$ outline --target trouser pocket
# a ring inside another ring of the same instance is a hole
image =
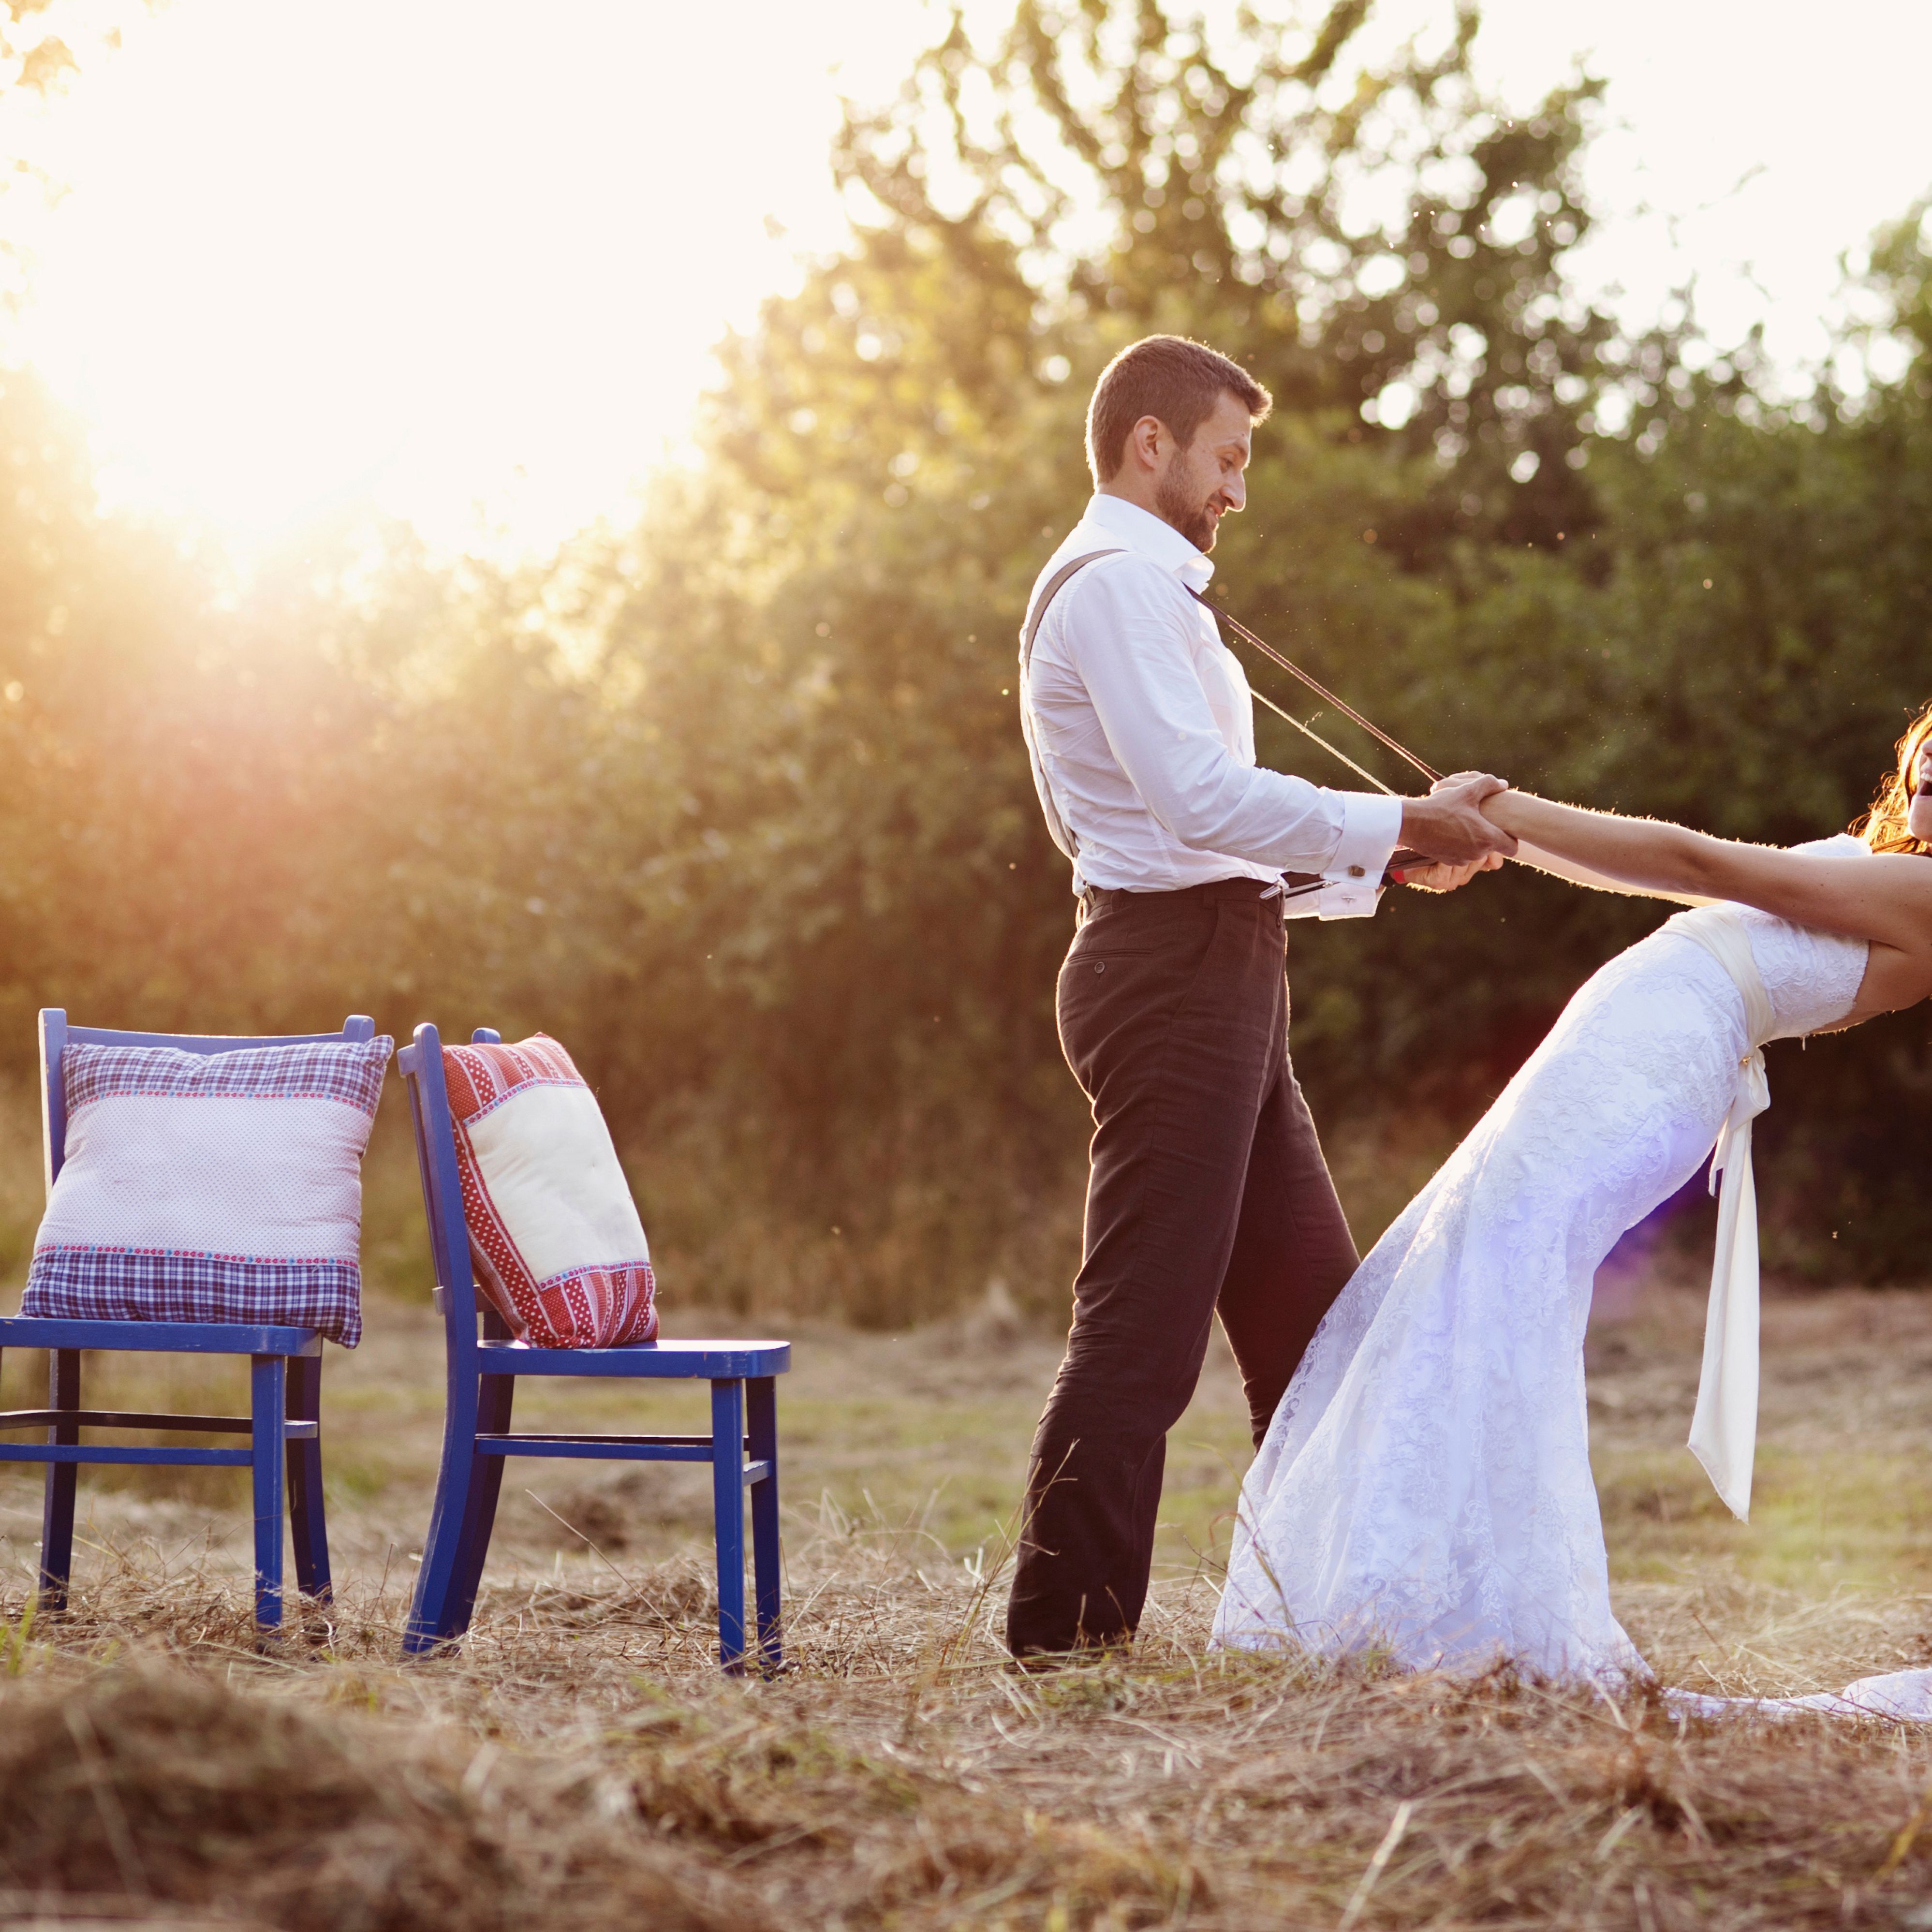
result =
[[[1088,922],[1076,935],[1063,964],[1056,989],[1057,1016],[1063,1052],[1084,1091],[1099,1106],[1110,1078],[1133,1064],[1149,1064],[1161,1050],[1172,1022],[1213,953],[1221,923],[1218,905],[1206,904],[1130,914],[1110,914]]]

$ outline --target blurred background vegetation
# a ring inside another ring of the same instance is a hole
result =
[[[716,1306],[836,1312],[878,1325],[938,1316],[1002,1282],[1023,1306],[1060,1310],[1078,1246],[1084,1111],[1054,1041],[1052,984],[1072,922],[1065,868],[1040,826],[1014,712],[1014,640],[1028,586],[1088,494],[1080,427],[1093,377],[1118,346],[1154,329],[1194,334],[1240,358],[1277,398],[1216,580],[1229,604],[1441,767],[1484,766],[1546,793],[1781,842],[1840,830],[1868,802],[1909,710],[1931,695],[1932,294],[1919,208],[1879,240],[1870,291],[1910,365],[1853,399],[1825,380],[1802,407],[1769,400],[1748,341],[1718,352],[1694,318],[1634,341],[1574,295],[1563,263],[1591,223],[1578,178],[1599,95],[1587,77],[1514,119],[1481,95],[1462,38],[1432,62],[1399,56],[1337,107],[1318,86],[1347,55],[1366,8],[1346,0],[1293,58],[1259,26],[1220,58],[1158,0],[1025,1],[989,58],[957,32],[928,54],[896,102],[850,110],[832,160],[860,208],[848,247],[727,346],[698,462],[662,476],[634,524],[593,530],[539,566],[437,560],[406,530],[348,520],[245,577],[176,529],[101,514],[81,433],[17,370],[0,404],[0,1061],[29,1108],[35,1009],[152,1028],[308,1029],[364,1010],[401,1038],[417,1020],[556,1034],[602,1092],[674,1293]],[[1588,972],[1657,921],[1658,910],[1511,874],[1442,901],[1392,892],[1374,921],[1294,930],[1293,1047],[1366,1239],[1493,1094]],[[1772,1264],[1823,1280],[1922,1277],[1932,1055],[1922,1011],[1774,1054],[1758,1166]],[[400,1227],[412,1178],[388,1118],[379,1190]],[[1332,782],[1285,727],[1262,718],[1263,759]],[[33,1210],[13,1205],[18,1274]]]

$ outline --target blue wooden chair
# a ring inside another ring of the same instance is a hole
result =
[[[256,1625],[266,1632],[278,1628],[282,1616],[284,1480],[298,1590],[318,1602],[332,1596],[322,1486],[319,1417],[322,1337],[312,1328],[252,1324],[0,1318],[0,1348],[47,1350],[50,1393],[46,1408],[0,1413],[0,1432],[45,1427],[45,1443],[0,1442],[0,1461],[47,1465],[38,1597],[42,1610],[64,1609],[70,1583],[79,1465],[244,1467],[253,1472]],[[251,1362],[250,1416],[235,1417],[82,1409],[80,1405],[82,1351],[248,1356]],[[366,1042],[375,1037],[373,1019],[351,1016],[338,1034],[268,1037],[170,1036],[70,1026],[62,1010],[44,1010],[40,1016],[45,1178],[50,1192],[64,1162],[67,1120],[61,1060],[68,1043],[166,1047],[201,1054],[320,1042]],[[82,1432],[102,1430],[248,1436],[248,1448],[116,1445],[81,1442]]]
[[[397,1058],[410,1101],[447,1350],[448,1394],[443,1450],[430,1526],[404,1644],[405,1654],[424,1654],[457,1642],[469,1627],[489,1543],[506,1458],[514,1456],[711,1464],[718,1582],[719,1658],[727,1672],[741,1674],[746,1664],[745,1530],[748,1486],[759,1665],[768,1674],[782,1667],[778,1459],[774,1377],[790,1368],[790,1344],[779,1341],[669,1340],[606,1348],[552,1349],[521,1345],[494,1308],[476,1294],[439,1032],[424,1023]],[[712,1431],[709,1436],[620,1435],[548,1432],[509,1432],[516,1380],[522,1376],[709,1380]],[[500,1043],[496,1030],[477,1028],[474,1043]]]

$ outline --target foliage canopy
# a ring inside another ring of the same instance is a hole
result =
[[[1363,65],[1358,0],[1292,30],[1247,19],[1219,40],[1159,0],[1022,0],[998,44],[978,47],[957,20],[891,104],[850,110],[832,162],[861,213],[847,246],[726,345],[697,470],[660,482],[635,527],[590,532],[551,563],[512,572],[426,558],[404,532],[326,532],[244,586],[190,545],[98,516],[79,440],[21,374],[0,400],[0,781],[15,833],[0,859],[2,1041],[24,1064],[38,1004],[108,1023],[311,1026],[374,1004],[386,1026],[544,1028],[566,1037],[627,1129],[650,1215],[723,1294],[832,1304],[880,1322],[934,1312],[1001,1274],[1041,1306],[1061,1294],[1078,1186],[1079,1107],[1053,1038],[1053,978],[1070,926],[1065,869],[1040,826],[1013,713],[1012,639],[1034,573],[1085,499],[1080,422],[1092,376],[1121,344],[1155,328],[1198,335],[1243,359],[1277,397],[1218,580],[1232,606],[1442,766],[1481,765],[1559,796],[1672,815],[1728,835],[1790,842],[1840,828],[1868,799],[1906,710],[1924,698],[1932,344],[1922,210],[1882,238],[1872,286],[1912,358],[1901,379],[1864,399],[1780,413],[1753,392],[1748,346],[1718,360],[1684,327],[1634,342],[1574,296],[1563,265],[1590,224],[1578,173],[1600,89],[1582,76],[1520,118],[1484,98],[1470,70],[1471,14],[1438,50]],[[1498,1086],[1579,981],[1656,913],[1512,874],[1442,902],[1394,894],[1373,922],[1297,932],[1295,1052],[1324,1119],[1472,1112]],[[1910,1015],[1779,1061],[1762,1172],[1786,1262],[1912,1273],[1927,1219],[1912,1148],[1932,1105],[1924,1019]],[[1330,782],[1282,727],[1267,728],[1263,758]]]

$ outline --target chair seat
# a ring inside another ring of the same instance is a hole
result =
[[[513,1342],[484,1341],[478,1345],[478,1366],[482,1374],[673,1378],[734,1380],[774,1376],[789,1370],[791,1345],[779,1340],[662,1340],[653,1342],[578,1350],[537,1348]]]
[[[57,1318],[16,1317],[0,1318],[0,1348],[77,1349],[317,1358],[321,1354],[321,1336],[315,1329],[273,1324],[67,1319]]]

